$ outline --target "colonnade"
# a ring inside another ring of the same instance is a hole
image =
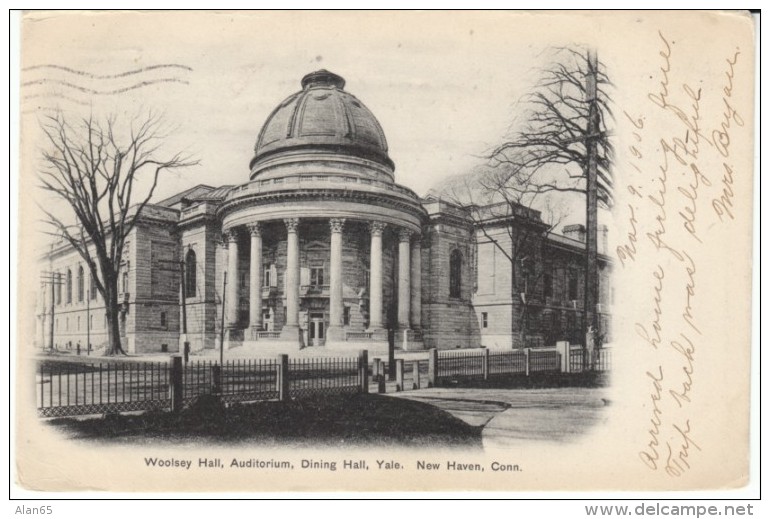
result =
[[[398,240],[398,294],[397,323],[399,329],[419,329],[421,324],[421,247],[419,235],[406,228],[399,228],[397,232]],[[286,321],[281,333],[282,337],[293,338],[298,337],[300,298],[300,281],[299,218],[282,219],[287,232],[286,266],[285,277]],[[344,324],[343,281],[343,236],[346,220],[342,218],[330,218],[329,318],[328,329],[329,335],[342,329]],[[383,234],[387,226],[384,222],[369,222],[370,246],[369,303],[369,331],[383,330]],[[250,235],[249,296],[249,328],[255,332],[262,329],[262,263],[263,249],[262,234],[265,222],[254,222],[245,226]],[[226,314],[226,326],[230,329],[238,328],[238,312],[239,286],[237,276],[230,273],[225,296]],[[225,231],[225,242],[228,252],[227,273],[238,272],[239,243],[239,228],[235,227]]]

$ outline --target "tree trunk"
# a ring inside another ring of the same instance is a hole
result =
[[[105,292],[104,296],[107,321],[108,341],[108,345],[104,356],[126,355],[121,345],[120,334],[120,310],[118,300],[118,292],[117,288],[118,280],[117,276],[109,276],[105,281]]]

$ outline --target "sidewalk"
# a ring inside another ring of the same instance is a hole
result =
[[[548,443],[566,443],[576,440],[605,419],[605,409],[609,404],[607,388],[579,388],[572,387],[547,389],[496,389],[434,388],[396,393],[385,393],[391,397],[408,399],[433,405],[453,415],[471,425],[483,427],[482,438],[484,447],[497,448],[519,446],[535,442]]]

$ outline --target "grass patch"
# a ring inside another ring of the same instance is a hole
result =
[[[470,425],[435,407],[423,403],[374,395],[356,394],[346,395],[322,396],[286,402],[268,401],[249,404],[237,404],[226,407],[217,399],[211,397],[201,398],[189,408],[177,413],[153,411],[135,415],[110,414],[103,417],[80,420],[71,418],[56,419],[47,422],[74,439],[143,444],[152,439],[163,441],[200,440],[208,443],[259,442],[270,443],[306,443],[330,445],[423,446],[445,447],[456,446],[481,448],[481,429]]]

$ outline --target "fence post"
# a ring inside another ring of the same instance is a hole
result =
[[[559,352],[561,356],[560,362],[561,372],[564,373],[569,373],[571,370],[570,364],[571,360],[571,349],[570,345],[568,341],[556,341],[556,347]]]
[[[428,387],[436,387],[438,380],[438,352],[436,348],[431,348],[428,353],[429,353],[428,378]]]
[[[388,330],[388,340],[389,344],[388,353],[388,380],[394,380],[396,375],[395,374],[395,346],[396,334],[395,330]]]
[[[398,392],[404,390],[404,359],[398,359],[395,361],[396,391]]]
[[[170,375],[171,381],[170,389],[171,393],[171,408],[173,412],[177,412],[182,409],[183,401],[183,385],[182,358],[177,355],[171,357],[171,371]]]
[[[489,360],[490,356],[489,353],[489,349],[485,348],[484,347],[482,355],[482,360],[483,378],[486,382],[489,378]]]
[[[217,363],[210,367],[212,368],[212,390],[213,394],[220,394],[222,389],[221,378],[221,373],[222,369]]]
[[[420,378],[419,365],[419,361],[415,360],[412,364],[413,368],[412,374],[413,372],[413,389],[420,389]]]
[[[525,360],[525,376],[529,376],[530,375],[531,367],[531,355],[530,357],[531,352],[531,348],[524,348]]]
[[[380,379],[380,365],[381,363],[380,358],[373,358],[373,365],[372,369],[373,379],[377,383]]]
[[[278,379],[277,383],[278,385],[279,401],[285,401],[289,400],[289,359],[287,354],[280,354],[278,357]]]
[[[359,352],[359,376],[361,387],[361,392],[365,394],[369,393],[368,363],[368,351],[364,349]]]

